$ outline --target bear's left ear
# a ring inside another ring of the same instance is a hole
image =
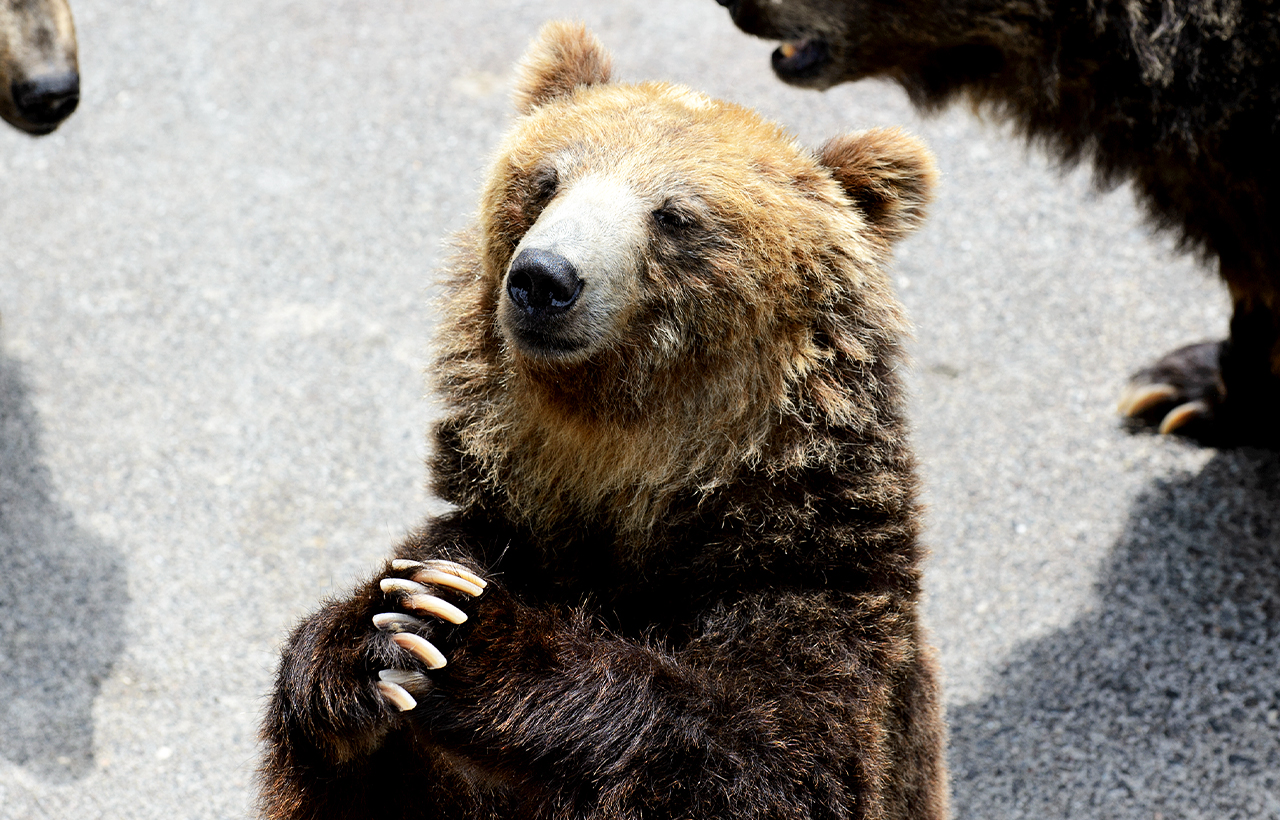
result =
[[[827,168],[864,215],[873,230],[890,243],[894,243],[915,230],[922,221],[937,181],[937,171],[932,154],[920,141],[896,129],[870,129],[833,138],[818,151],[818,161]]]
[[[611,73],[611,57],[597,38],[581,23],[557,21],[545,24],[520,62],[514,98],[517,110],[524,115],[553,99],[571,94],[576,87],[607,83]]]

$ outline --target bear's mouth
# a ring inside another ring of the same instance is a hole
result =
[[[801,81],[814,78],[823,73],[831,60],[831,52],[826,40],[820,37],[807,37],[784,42],[772,53],[771,60],[773,70],[783,81]]]
[[[517,322],[509,331],[513,341],[522,354],[531,358],[545,360],[558,360],[572,357],[588,346],[582,341],[559,334],[553,329],[524,322]]]

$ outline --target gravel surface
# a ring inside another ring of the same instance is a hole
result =
[[[84,82],[80,111],[50,138],[0,132],[0,496],[0,818],[240,818],[252,813],[257,724],[282,636],[325,595],[344,591],[429,509],[422,464],[432,404],[423,387],[433,274],[473,210],[487,157],[508,125],[511,66],[544,19],[583,17],[614,51],[618,77],[672,79],[763,110],[814,145],[845,129],[901,124],[932,144],[944,173],[932,220],[900,250],[894,276],[915,323],[912,413],[929,508],[928,623],[946,669],[956,818],[1280,818],[1280,456],[1253,450],[1219,452],[1123,431],[1112,410],[1127,374],[1172,346],[1224,333],[1229,305],[1211,270],[1147,229],[1127,189],[1096,194],[1085,170],[1063,171],[992,123],[959,109],[921,120],[894,86],[868,82],[820,94],[786,88],[768,73],[769,45],[741,35],[712,0],[591,3],[290,0],[75,0]]]

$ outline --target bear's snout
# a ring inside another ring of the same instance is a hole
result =
[[[507,291],[514,305],[529,317],[548,318],[568,311],[576,301],[583,288],[583,283],[572,261],[553,251],[527,247],[518,254],[509,268],[507,279]]]
[[[79,75],[74,71],[38,77],[11,83],[11,93],[15,107],[22,118],[38,128],[55,126],[68,117],[77,107],[80,96]]]

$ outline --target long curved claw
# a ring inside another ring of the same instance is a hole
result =
[[[442,570],[430,568],[425,568],[412,576],[412,580],[422,584],[432,584],[457,591],[476,598],[483,592],[483,588],[457,575]]]
[[[467,616],[462,610],[450,603],[436,596],[429,594],[427,587],[414,581],[396,578],[385,578],[380,581],[380,587],[384,593],[404,593],[403,605],[407,608],[426,613],[453,624],[462,624],[467,620]]]
[[[420,594],[427,594],[428,590],[425,586],[409,579],[393,578],[385,578],[380,581],[380,589],[385,593],[402,593],[407,595]]]
[[[418,618],[404,613],[389,612],[376,614],[372,620],[375,626],[383,631],[395,633],[415,630],[423,626],[425,622]]]
[[[1162,383],[1155,384],[1131,385],[1127,387],[1118,404],[1118,411],[1124,416],[1135,417],[1160,404],[1173,401],[1179,394],[1179,389],[1170,384]]]
[[[422,562],[405,559],[394,559],[392,563],[392,568],[398,571],[404,571],[412,569],[423,569],[440,571],[460,578],[483,590],[487,585],[486,581],[462,565],[455,562],[443,559],[434,559]]]
[[[407,711],[413,709],[417,706],[417,698],[412,696],[404,686],[425,679],[422,675],[400,669],[383,669],[378,674],[378,689],[389,702],[400,711]]]
[[[453,624],[458,625],[467,621],[468,617],[465,612],[448,602],[433,595],[425,594],[411,594],[404,599],[403,605],[407,608],[431,615]]]
[[[1201,400],[1196,400],[1181,404],[1170,411],[1164,417],[1159,427],[1159,433],[1164,434],[1170,434],[1194,420],[1210,417],[1212,411],[1207,403]]]
[[[403,688],[396,684],[380,680],[376,685],[379,690],[396,709],[403,712],[416,708],[417,702],[415,698]]]
[[[408,632],[401,632],[391,636],[392,642],[405,649],[411,653],[429,669],[439,669],[444,667],[447,661],[443,653],[427,640],[416,634]]]

